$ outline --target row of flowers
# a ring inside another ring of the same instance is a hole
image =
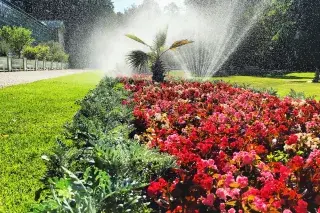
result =
[[[239,212],[278,212],[291,213],[320,212],[320,103],[314,100],[297,100],[289,98],[282,99],[266,94],[255,93],[241,88],[235,88],[225,83],[195,82],[168,82],[160,84],[155,84],[148,80],[140,79],[123,79],[127,89],[133,92],[133,97],[124,104],[134,104],[135,125],[137,129],[137,133],[135,137],[143,143],[175,156],[180,167],[169,172],[159,179],[153,180],[148,188],[148,194],[162,212],[226,212],[230,213]]]

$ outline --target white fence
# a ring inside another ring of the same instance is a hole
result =
[[[24,71],[31,71],[52,70],[59,70],[68,69],[69,66],[68,63],[49,61],[29,60],[25,58],[18,58],[4,57],[0,57],[0,72]]]

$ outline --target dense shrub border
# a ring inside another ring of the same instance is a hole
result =
[[[81,109],[74,118],[73,122],[67,125],[66,138],[72,140],[68,142],[58,141],[59,147],[53,156],[43,156],[44,160],[48,162],[49,169],[44,181],[47,187],[39,190],[36,197],[41,199],[41,203],[33,207],[32,212],[139,212],[151,212],[149,201],[146,196],[145,187],[149,185],[150,180],[160,177],[167,170],[175,167],[175,160],[167,154],[160,154],[156,151],[129,139],[129,134],[133,131],[132,124],[132,106],[121,104],[130,96],[118,79],[104,78],[96,89],[89,93],[81,103]]]
[[[313,100],[299,100],[290,98],[280,99],[272,95],[255,93],[244,89],[232,87],[226,83],[171,82],[160,84],[155,84],[147,80],[132,80],[124,79],[127,89],[134,92],[134,97],[128,102],[135,104],[134,113],[138,139],[149,146],[159,148],[163,152],[176,156],[180,169],[151,183],[148,189],[148,193],[163,212],[283,212],[292,213],[320,212],[320,139],[320,103]]]

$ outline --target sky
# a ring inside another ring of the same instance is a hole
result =
[[[133,4],[139,5],[140,4],[144,1],[142,0],[113,0],[116,12],[123,12],[125,8],[129,7]],[[178,6],[182,6],[184,1],[185,0],[156,0],[162,8],[172,2],[175,2]]]

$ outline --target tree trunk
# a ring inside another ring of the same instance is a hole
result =
[[[313,80],[313,83],[318,83],[319,81],[320,75],[319,77],[320,73],[319,68],[317,67],[315,72],[315,76]]]
[[[156,82],[164,82],[165,74],[164,76],[165,70],[164,66],[161,60],[156,60],[156,61],[152,66],[152,74],[153,72],[152,80]]]

